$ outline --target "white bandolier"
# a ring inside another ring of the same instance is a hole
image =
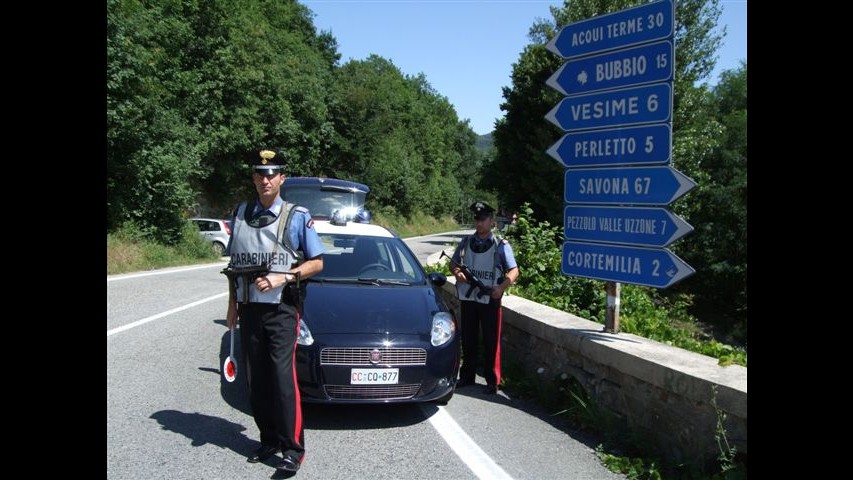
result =
[[[304,207],[296,207],[292,204],[286,202],[282,205],[281,212],[275,220],[264,226],[253,226],[251,220],[247,222],[246,218],[252,216],[246,214],[247,202],[243,202],[238,208],[235,217],[230,249],[231,263],[234,267],[268,264],[271,272],[283,273],[288,271],[295,265],[299,259],[296,252],[289,247],[288,234],[286,230],[287,224],[292,216],[292,210],[307,212]],[[257,288],[248,288],[248,303],[281,303],[283,285],[261,293]],[[244,277],[237,277],[236,299],[244,299]]]
[[[477,252],[472,248],[473,238],[465,238],[463,247],[460,252],[460,263],[468,266],[472,273],[478,277],[486,287],[493,287],[499,284],[503,274],[499,259],[499,242],[504,242],[505,240],[493,237],[489,240],[487,248],[481,252]],[[478,295],[479,288],[475,286],[471,296],[466,295],[472,284],[456,282],[457,297],[462,301],[475,301],[486,304],[490,302],[491,295]]]

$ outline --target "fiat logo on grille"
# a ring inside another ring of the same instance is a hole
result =
[[[382,359],[382,353],[377,349],[373,349],[370,353],[370,362],[373,364],[378,364]]]

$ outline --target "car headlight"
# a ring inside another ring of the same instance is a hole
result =
[[[433,315],[431,334],[431,344],[434,346],[439,346],[448,342],[454,335],[456,327],[452,317],[448,312],[438,312]]]
[[[309,328],[305,322],[300,317],[299,324],[299,330],[297,342],[300,345],[309,346],[313,344],[314,340]]]

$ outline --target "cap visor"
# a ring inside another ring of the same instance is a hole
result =
[[[255,167],[254,172],[259,174],[262,175],[274,175],[274,174],[279,172],[279,168],[277,167]]]

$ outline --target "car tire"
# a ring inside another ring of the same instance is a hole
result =
[[[226,247],[221,243],[217,242],[213,242],[212,246],[214,250],[220,257],[224,255]]]

